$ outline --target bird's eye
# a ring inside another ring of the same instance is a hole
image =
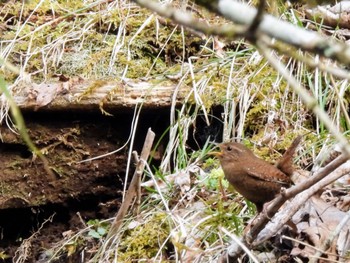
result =
[[[232,147],[231,146],[227,146],[227,151],[231,151],[232,149]]]

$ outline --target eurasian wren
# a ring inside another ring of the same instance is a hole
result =
[[[224,143],[220,145],[221,152],[216,153],[220,161],[226,178],[234,187],[237,191],[247,199],[255,204],[258,212],[262,211],[264,203],[271,201],[279,192],[280,194],[281,187],[289,187],[292,183],[292,182],[289,176],[293,173],[293,155],[301,139],[299,135],[290,146],[280,160],[275,166],[255,156],[253,152],[243,145],[235,142]]]

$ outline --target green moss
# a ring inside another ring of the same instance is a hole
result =
[[[16,192],[17,187],[12,187],[8,184],[3,182],[0,182],[0,194],[3,196],[9,195],[14,196],[18,195],[17,194],[17,190]]]
[[[106,81],[98,80],[100,81],[95,81],[87,87],[85,91],[77,98],[77,101],[79,101],[85,97],[90,95],[94,93],[97,89],[107,84],[107,81]]]
[[[175,25],[167,21],[160,23],[155,17],[147,25],[143,25],[152,13],[137,7],[131,9],[124,8],[120,5],[113,5],[108,7],[108,12],[100,12],[108,5],[102,4],[89,6],[82,0],[67,1],[50,2],[30,1],[26,3],[18,2],[5,5],[0,12],[1,17],[7,17],[1,21],[6,24],[10,16],[14,17],[15,24],[21,22],[20,26],[16,24],[10,26],[3,32],[2,39],[7,40],[16,39],[8,56],[9,62],[19,66],[20,56],[26,56],[21,59],[27,61],[26,71],[32,73],[32,79],[47,79],[56,73],[72,76],[80,75],[86,78],[92,78],[96,79],[109,78],[121,75],[127,66],[126,77],[131,78],[138,78],[147,74],[151,68],[153,75],[167,71],[171,66],[182,63],[180,59],[184,53],[185,59],[201,50],[202,39],[185,31],[184,35],[179,26],[174,32]],[[18,12],[23,9],[22,21],[17,21]],[[14,80],[12,75],[5,75],[8,81]],[[31,54],[28,60],[27,52]]]
[[[250,218],[253,214],[253,209],[251,214],[245,218],[240,215],[242,208],[241,202],[243,202],[243,198],[238,195],[234,198],[231,198],[227,200],[223,199],[220,192],[218,192],[218,196],[212,196],[206,201],[207,205],[206,215],[208,218],[199,228],[204,231],[202,235],[202,240],[211,244],[217,242],[218,238],[220,238],[217,230],[220,226],[230,230],[234,232],[240,236],[244,228],[244,222]]]
[[[163,245],[170,233],[170,229],[166,214],[160,212],[154,214],[146,220],[146,222],[127,232],[121,242],[116,252],[118,255],[118,261],[123,262],[130,262],[140,260],[152,259],[159,251],[161,246],[164,251],[168,247]]]

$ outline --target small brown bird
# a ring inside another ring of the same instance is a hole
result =
[[[281,187],[289,187],[292,183],[290,176],[293,171],[292,161],[295,150],[301,139],[301,137],[297,137],[289,148],[282,157],[280,161],[275,166],[255,156],[253,152],[243,145],[235,142],[224,143],[220,145],[221,152],[214,153],[219,159],[226,178],[234,187],[237,191],[247,199],[255,204],[258,212],[262,211],[264,203],[271,201],[279,192],[280,194]]]

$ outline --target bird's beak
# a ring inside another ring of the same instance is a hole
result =
[[[217,151],[212,151],[214,152],[209,152],[208,155],[213,155],[217,157],[220,157],[224,154],[220,151],[221,152]]]

